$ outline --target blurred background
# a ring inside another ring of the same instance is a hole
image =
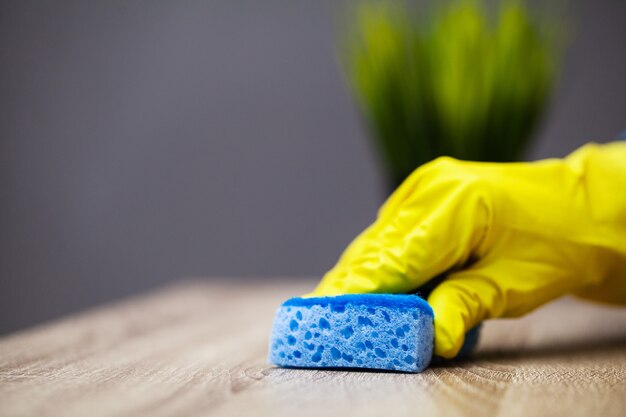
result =
[[[330,268],[345,245],[373,219],[389,188],[384,169],[337,61],[336,2],[275,1],[237,2],[222,0],[177,2],[4,0],[0,6],[0,334],[178,279],[206,277],[248,280],[275,277],[317,277]],[[558,83],[542,123],[522,158],[531,159],[562,156],[588,141],[607,142],[626,128],[626,4],[623,0],[569,1],[570,35]]]

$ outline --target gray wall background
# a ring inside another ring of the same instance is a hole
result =
[[[186,276],[265,277],[322,275],[354,235],[372,221],[385,192],[378,165],[334,60],[332,2],[280,1],[245,2],[221,1],[152,2],[142,1],[4,1],[0,7],[0,332],[6,332]],[[573,3],[572,14],[577,20],[565,71],[552,110],[528,158],[560,156],[590,140],[606,141],[626,127],[626,2],[620,0]]]

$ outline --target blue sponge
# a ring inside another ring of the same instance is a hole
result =
[[[283,303],[276,314],[269,346],[269,361],[279,366],[294,367],[370,368],[412,372],[420,372],[430,364],[433,350],[433,311],[426,301],[415,295],[366,294],[329,297],[305,298],[292,298]]]

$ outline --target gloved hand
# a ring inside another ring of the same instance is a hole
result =
[[[435,313],[435,354],[448,358],[454,357],[462,345],[465,333],[484,319],[519,316],[563,294],[576,292],[597,300],[626,303],[626,142],[603,145],[587,145],[564,159],[552,159],[529,163],[488,163],[466,162],[444,157],[423,166],[412,173],[380,209],[377,220],[349,245],[334,268],[327,273],[311,295],[317,296],[350,293],[406,293],[447,271],[447,277],[427,298]]]

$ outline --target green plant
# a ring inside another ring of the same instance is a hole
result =
[[[348,78],[383,157],[392,185],[397,185],[418,166],[443,154],[469,160],[494,161],[515,161],[522,156],[531,134],[546,106],[554,80],[558,61],[557,36],[561,31],[555,21],[547,25],[533,17],[522,1],[502,0],[498,12],[491,16],[486,6],[479,0],[448,1],[419,17],[406,3],[386,2],[361,2],[353,11],[347,34],[340,45],[341,58]]]

